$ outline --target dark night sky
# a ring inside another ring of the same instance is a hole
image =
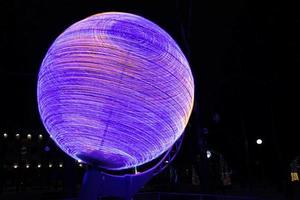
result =
[[[0,64],[1,76],[1,124],[0,129],[9,131],[20,130],[43,130],[37,110],[36,95],[36,85],[38,69],[45,53],[55,38],[69,26],[75,22],[93,14],[105,11],[123,11],[141,15],[153,21],[166,30],[179,44],[188,57],[196,82],[196,93],[202,127],[209,127],[209,146],[225,154],[232,165],[237,165],[233,158],[241,159],[243,155],[243,132],[247,137],[249,142],[250,156],[255,157],[255,140],[258,136],[264,139],[264,154],[270,168],[280,162],[284,162],[299,154],[300,144],[298,138],[298,102],[296,98],[299,88],[296,76],[296,70],[299,65],[299,56],[297,39],[300,20],[295,6],[272,1],[260,1],[256,3],[252,1],[193,1],[187,0],[161,1],[103,1],[99,0],[81,1],[62,0],[58,1],[19,0],[7,1],[0,2],[1,14],[1,48],[3,57]],[[211,117],[216,111],[220,114],[221,120],[219,124],[214,124]],[[281,152],[281,157],[275,156],[276,152]],[[196,125],[191,123],[192,130]]]

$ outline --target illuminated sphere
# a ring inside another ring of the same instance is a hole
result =
[[[115,170],[132,168],[146,163],[158,157],[170,148],[182,134],[192,111],[194,96],[194,86],[192,74],[187,61],[184,55],[174,40],[162,29],[155,24],[142,17],[126,13],[108,12],[94,15],[76,23],[68,28],[57,38],[49,49],[41,65],[38,77],[37,96],[40,115],[43,123],[51,137],[63,151],[74,158],[103,168]]]

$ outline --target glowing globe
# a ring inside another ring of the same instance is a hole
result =
[[[158,157],[169,149],[182,134],[192,111],[194,96],[194,86],[192,74],[187,61],[184,55],[174,40],[160,27],[144,18],[132,14],[112,12],[94,15],[74,24],[68,28],[57,38],[49,49],[41,65],[38,77],[37,93],[38,105],[41,118],[44,125],[51,137],[62,150],[74,158],[108,169],[116,170],[132,168],[147,163]]]

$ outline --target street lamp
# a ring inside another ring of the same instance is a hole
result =
[[[262,144],[263,143],[262,139],[257,139],[256,142],[258,145]]]

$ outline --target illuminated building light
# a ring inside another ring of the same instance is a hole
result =
[[[261,144],[263,143],[262,139],[258,139],[257,138],[256,143],[260,145]]]
[[[43,135],[39,134],[38,137],[41,141],[43,139]]]
[[[4,138],[7,138],[8,136],[7,132],[6,134],[5,132],[3,135]]]
[[[62,150],[77,160],[81,160],[86,163],[93,163],[103,168],[116,170],[135,167],[151,161],[158,157],[168,150],[182,134],[191,114],[194,100],[194,86],[193,77],[187,60],[177,44],[165,31],[149,20],[132,14],[112,12],[94,15],[76,23],[69,27],[57,38],[49,49],[41,65],[38,77],[37,94],[39,111],[44,125],[51,137]]]
[[[207,158],[210,158],[212,155],[211,151],[207,150],[206,152]]]
[[[291,172],[291,180],[292,182],[299,181],[299,177],[297,172]]]
[[[31,139],[32,138],[31,134],[28,134],[27,137],[27,139]]]

